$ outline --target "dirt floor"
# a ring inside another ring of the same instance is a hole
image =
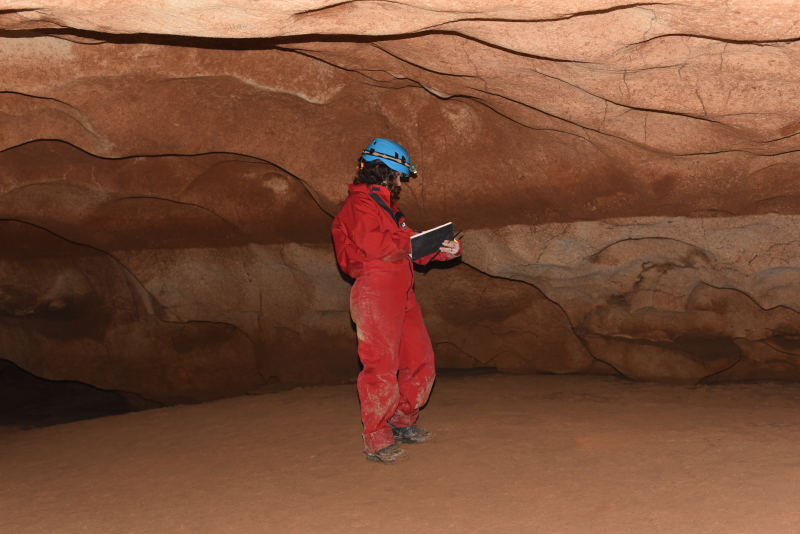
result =
[[[319,387],[132,413],[29,430],[0,430],[0,533],[349,533],[354,532],[619,533],[799,533],[800,525],[800,384],[758,384],[686,387],[643,384],[605,377],[515,376],[441,376],[419,423],[439,433],[437,443],[409,447],[411,460],[392,467],[367,462],[362,452],[355,386]]]

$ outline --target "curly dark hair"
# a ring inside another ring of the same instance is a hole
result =
[[[357,173],[352,184],[365,184],[382,185],[388,188],[391,193],[391,199],[393,203],[399,198],[400,188],[393,185],[396,177],[401,176],[402,174],[390,168],[382,162],[375,163],[376,160],[367,162],[360,158],[359,163],[364,163],[363,167],[359,166]]]

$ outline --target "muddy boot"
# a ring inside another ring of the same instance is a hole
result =
[[[397,427],[391,426],[396,443],[416,444],[423,443],[433,443],[436,439],[436,435],[434,432],[428,431],[416,425],[405,427]]]
[[[367,460],[387,464],[399,463],[408,459],[407,453],[397,445],[394,444],[373,453],[367,453]]]

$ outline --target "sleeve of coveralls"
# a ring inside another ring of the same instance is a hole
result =
[[[400,229],[393,230],[384,228],[380,219],[382,215],[372,210],[371,208],[359,207],[355,213],[355,224],[353,225],[351,238],[353,242],[364,254],[368,259],[377,259],[385,261],[397,261],[410,253],[410,237],[408,232]]]

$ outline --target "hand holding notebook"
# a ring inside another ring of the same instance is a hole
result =
[[[411,245],[412,249],[411,258],[413,260],[438,252],[444,241],[454,241],[453,223],[451,222],[418,234],[411,236]]]

